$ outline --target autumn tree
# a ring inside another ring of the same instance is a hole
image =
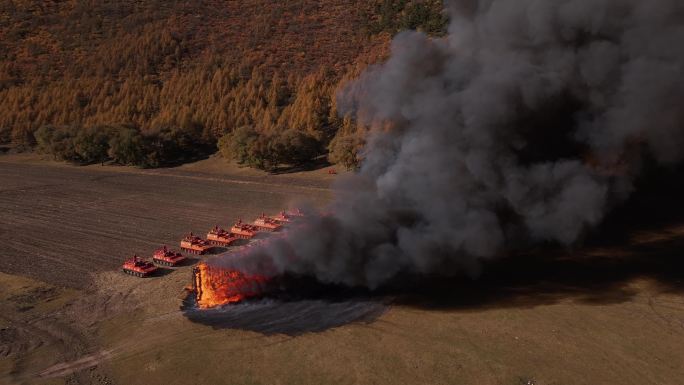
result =
[[[115,162],[122,165],[144,165],[145,154],[143,148],[144,141],[142,136],[136,129],[129,127],[122,126],[116,128],[113,132],[109,140],[108,156]]]
[[[349,170],[356,169],[360,163],[360,157],[359,153],[363,145],[363,140],[357,135],[349,134],[351,135],[344,135],[336,136],[331,142],[329,146],[329,151],[328,158],[330,162],[340,164]]]
[[[362,127],[344,130],[334,103],[341,86],[356,76],[368,65],[385,59],[392,34],[403,28],[418,29],[437,35],[444,32],[445,19],[442,0],[376,0],[333,7],[313,7],[310,2],[299,0],[280,2],[257,0],[247,2],[103,1],[49,2],[25,0],[0,9],[0,108],[0,144],[10,144],[20,151],[34,148],[61,160],[83,163],[111,160],[117,163],[153,167],[187,161],[217,150],[244,164],[271,169],[282,164],[299,164],[335,148],[332,159],[359,146],[342,145],[365,135]]]
[[[97,126],[80,129],[73,138],[73,146],[75,154],[79,163],[93,163],[97,162],[104,163],[108,158],[109,142],[111,134],[111,128],[104,126]]]
[[[225,135],[218,141],[218,147],[223,157],[234,160],[241,164],[252,165],[253,149],[256,145],[255,143],[259,136],[252,126],[243,126],[236,129],[232,132]]]

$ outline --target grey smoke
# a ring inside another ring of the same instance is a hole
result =
[[[588,230],[599,223],[613,205],[628,196],[645,156],[665,165],[682,161],[684,138],[684,2],[678,0],[475,0],[447,2],[451,20],[447,38],[432,39],[419,32],[403,32],[393,40],[391,57],[386,63],[370,68],[338,97],[342,110],[374,128],[364,151],[360,172],[338,183],[336,197],[328,215],[313,215],[285,236],[249,253],[252,262],[280,271],[314,275],[323,281],[375,287],[400,272],[439,273],[460,269],[476,275],[483,259],[494,258],[513,246],[549,241],[568,246],[579,241]]]

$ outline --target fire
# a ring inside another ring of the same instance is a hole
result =
[[[213,266],[201,262],[194,270],[194,289],[197,305],[200,309],[207,309],[223,305],[239,302],[247,298],[258,296],[263,293],[266,284],[268,280],[266,277],[257,275],[248,275],[237,270]]]

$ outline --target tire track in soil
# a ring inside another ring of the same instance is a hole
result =
[[[113,171],[49,165],[15,163],[0,161],[0,178],[13,180],[0,194],[0,240],[5,246],[6,253],[0,261],[0,271],[32,277],[51,283],[80,288],[87,286],[89,280],[82,277],[94,272],[116,269],[124,258],[135,253],[144,256],[163,243],[176,248],[176,241],[191,229],[200,234],[216,224],[227,226],[232,221],[253,212],[279,210],[287,201],[309,195],[318,199],[327,188],[305,184],[311,182],[286,179],[273,183],[247,178],[214,177],[209,175],[186,175],[173,170],[153,171],[119,170]]]

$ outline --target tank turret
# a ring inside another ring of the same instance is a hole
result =
[[[186,259],[181,253],[176,252],[169,249],[165,246],[164,246],[154,251],[153,257],[153,262],[159,265],[170,266],[176,266]]]
[[[133,257],[125,261],[122,267],[124,273],[139,277],[148,277],[158,269],[153,263],[145,260],[135,255]]]
[[[279,222],[262,214],[261,216],[254,221],[254,226],[256,226],[259,231],[273,232],[278,230],[283,226]]]
[[[239,238],[230,232],[225,230],[218,226],[216,226],[210,230],[207,235],[207,239],[210,244],[220,246],[228,246],[236,242]]]
[[[230,231],[235,237],[242,239],[249,239],[253,238],[256,234],[258,230],[255,226],[245,223],[241,219],[237,219],[239,220],[233,226]]]
[[[208,251],[211,247],[207,241],[200,238],[196,236],[191,232],[180,242],[180,246],[182,251],[190,253],[195,254],[201,255]]]

